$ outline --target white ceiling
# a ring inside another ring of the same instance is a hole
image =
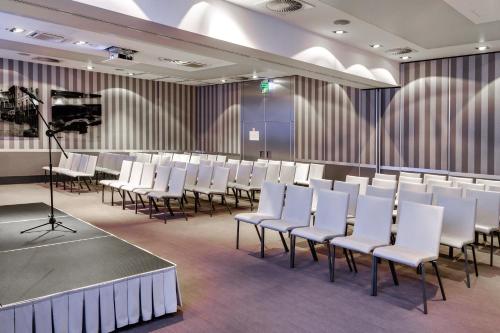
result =
[[[401,61],[400,56],[385,53],[390,49],[404,47],[408,47],[414,50],[410,60],[419,60],[478,53],[476,47],[480,45],[489,45],[488,51],[500,51],[500,0],[352,0],[306,0],[311,6],[293,13],[277,14],[270,11],[265,7],[266,0],[225,0],[227,1],[276,18],[326,37],[382,55],[390,59]],[[345,26],[334,25],[333,20],[346,19],[352,22]],[[334,34],[333,30],[345,30],[349,33],[341,35]],[[370,48],[374,44],[380,44],[384,46],[377,49]]]

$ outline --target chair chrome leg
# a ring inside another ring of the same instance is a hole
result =
[[[349,252],[353,267],[355,273],[358,273],[356,264],[354,259],[353,254],[351,250],[347,251]]]
[[[493,266],[493,231],[490,235],[490,266]]]
[[[295,236],[291,236],[290,243],[290,268],[294,268],[295,250],[295,246],[296,238]]]
[[[378,262],[377,257],[373,256],[372,259],[372,291],[371,295],[373,296],[377,296],[377,292],[378,266]]]
[[[249,191],[245,191],[248,199],[250,203],[251,207],[251,211],[253,211],[253,202],[250,195]]]
[[[265,238],[264,240],[265,229],[263,228],[261,228],[261,252],[260,254],[261,258],[264,258],[264,244]]]
[[[313,258],[313,260],[317,262],[318,260],[317,254],[315,249],[314,244],[312,241],[308,240],[307,240],[311,253],[311,254]]]
[[[424,314],[427,314],[427,298],[425,280],[425,267],[424,263],[419,264],[421,275],[422,289],[422,293],[424,310]]]
[[[138,210],[138,195],[139,194],[135,193],[135,214],[137,214]]]
[[[289,252],[289,250],[285,239],[284,238],[283,234],[280,232],[279,231],[280,238],[282,242],[285,252]]]
[[[399,285],[399,284],[398,280],[397,275],[394,264],[392,261],[389,261],[389,265],[390,269],[394,284],[397,286]]]
[[[125,208],[125,203],[126,199],[125,192],[123,189],[122,194],[122,210],[126,209]]]
[[[167,215],[168,203],[167,205],[168,199],[166,198],[164,198],[164,222],[166,225],[167,221]]]
[[[210,217],[212,217],[214,212],[215,212],[215,208],[213,202],[213,196],[209,194],[208,196],[209,202],[211,208],[210,213]]]
[[[474,244],[470,244],[472,251],[473,256],[473,260],[475,272],[476,277],[478,277],[478,270],[477,266],[475,250],[475,246]]]
[[[470,279],[468,266],[468,262],[467,249],[465,245],[464,247],[463,245],[462,250],[464,257],[464,268],[466,276],[466,284],[469,289],[470,287]]]
[[[179,206],[181,210],[186,221],[188,221],[187,214],[185,212],[184,205],[182,197],[177,199],[179,204]]]
[[[153,199],[152,198],[152,203],[154,207],[156,212],[159,213],[160,211],[157,205],[155,200]]]
[[[328,254],[328,258],[329,276],[331,282],[332,280],[332,255],[331,246],[329,241],[326,241],[325,244],[326,248],[327,246]]]
[[[238,208],[238,205],[239,201],[236,189],[234,187],[230,188],[232,189],[233,194],[235,198],[235,208]]]
[[[346,261],[348,265],[350,272],[353,272],[352,265],[351,266],[351,261],[350,261],[348,253],[346,249],[343,249],[343,252],[346,259]]]
[[[150,197],[148,197],[149,201],[149,217],[151,220],[152,216],[152,198]]]
[[[442,297],[443,300],[446,301],[446,297],[442,282],[439,272],[438,268],[437,263],[436,261],[433,261],[432,264],[436,274],[440,288],[441,293]]]
[[[111,206],[115,205],[114,204],[114,188],[112,187],[110,187],[111,191]]]
[[[170,198],[166,198],[166,205],[171,216],[174,216],[174,214],[170,204]]]
[[[449,258],[453,258],[453,247],[450,246],[449,249]]]
[[[141,202],[143,208],[145,208],[145,204],[143,200],[141,195],[139,193],[138,197]],[[137,198],[136,196],[136,200],[137,202]]]
[[[259,231],[257,225],[254,225],[256,232],[258,236],[259,240],[261,240],[261,236]]]
[[[102,203],[104,203],[104,186],[103,184],[102,195]]]
[[[228,203],[225,197],[225,195],[221,195],[223,199],[223,201],[225,205],[228,210],[230,215],[232,215],[232,212]]]
[[[240,225],[240,221],[238,220],[236,220],[237,222],[236,238],[236,249],[239,249],[239,237]]]
[[[334,245],[333,245],[330,253],[330,251],[329,250],[330,259],[331,257],[330,264],[330,281],[333,282],[334,282],[335,266],[336,255],[335,257],[336,250],[336,246]]]

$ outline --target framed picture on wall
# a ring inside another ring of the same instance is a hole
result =
[[[39,121],[36,111],[28,96],[20,91],[19,86],[12,85],[12,86],[0,89],[0,137],[17,137],[36,138],[38,137]],[[31,88],[28,88],[34,95],[39,96],[38,88]]]

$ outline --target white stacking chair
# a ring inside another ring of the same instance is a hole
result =
[[[235,187],[240,186],[248,186],[250,182],[251,174],[253,167],[254,166],[250,165],[240,164],[237,171],[236,176],[236,178],[234,182],[229,182],[227,187],[232,190],[233,194],[235,198],[235,206],[237,209],[239,202],[239,190]]]
[[[202,187],[197,184],[194,189],[195,197],[197,199],[197,203],[195,200],[195,211],[199,210],[196,205],[200,206],[200,195],[203,194],[207,196],[211,207],[210,216],[212,216],[215,211],[215,208],[213,202],[213,196],[220,196],[222,203],[223,202],[231,215],[231,210],[227,202],[226,197],[226,192],[228,181],[229,173],[229,169],[224,167],[215,167],[213,173],[213,183],[207,187]]]
[[[197,164],[192,163],[188,163],[186,167],[186,174],[184,186],[184,192],[192,192],[196,184],[197,179],[199,170],[199,165]],[[184,195],[184,198],[187,203],[187,199]]]
[[[343,181],[335,181],[333,187],[334,191],[338,191],[348,193],[349,195],[348,219],[348,221],[356,216],[357,202],[359,194],[360,185],[358,184],[342,182]]]
[[[330,243],[333,247],[333,251],[329,251],[330,275],[330,281],[334,282],[335,254],[335,249],[338,247],[348,250],[354,271],[357,272],[357,270],[352,251],[358,252],[364,254],[369,254],[377,247],[390,245],[390,242],[393,204],[390,199],[363,195],[359,195],[356,214],[356,223],[352,235],[348,236],[333,238]]]
[[[151,157],[151,163],[157,166],[160,165],[161,159],[161,155],[159,154],[153,154]]]
[[[213,161],[211,160],[205,159],[201,159],[200,161],[199,159],[199,163],[200,165],[209,166],[213,166]]]
[[[388,180],[392,181],[396,181],[396,175],[391,174],[387,174],[375,173],[374,179]],[[373,179],[372,180],[373,182]]]
[[[81,187],[79,176],[85,173],[87,169],[87,165],[91,156],[84,154],[79,154],[80,158],[76,160],[78,160],[78,164],[76,165],[77,164],[72,165],[72,166],[70,170],[64,170],[58,173],[71,178],[69,180],[70,186],[70,192],[74,191],[73,190],[73,179],[76,178],[80,187]],[[65,181],[64,184],[66,183]]]
[[[175,162],[180,162],[184,161],[184,157],[183,155],[185,154],[174,153],[172,159]]]
[[[471,190],[466,190],[465,198],[475,198],[477,201],[477,208],[475,229],[476,233],[480,233],[487,236],[490,235],[490,266],[493,266],[493,239],[495,234],[497,235],[500,243],[500,230],[499,226],[500,206],[500,192],[481,191]]]
[[[241,164],[246,165],[252,165],[253,167],[254,162],[252,161],[245,160],[241,160],[239,163],[241,166]],[[229,162],[231,161],[230,159]]]
[[[240,213],[235,216],[235,221],[237,222],[236,245],[236,249],[239,249],[239,236],[240,222],[248,223],[254,225],[255,229],[260,240],[261,240],[261,236],[257,227],[263,220],[279,220],[281,217],[285,192],[285,185],[269,182],[264,182],[262,185],[258,209],[256,213]]]
[[[227,156],[223,155],[217,155],[216,157],[216,161],[219,162],[226,163]]]
[[[261,190],[262,185],[265,180],[266,173],[268,168],[265,166],[254,165],[251,176],[250,183],[249,185],[235,184],[232,191],[243,191],[246,193],[251,205],[251,211],[253,211],[253,201],[255,198],[255,193]],[[238,197],[236,195],[236,201],[238,201]]]
[[[296,167],[295,165],[285,164],[283,164],[280,169],[279,182],[288,185],[293,185],[294,183],[294,179],[295,175]]]
[[[199,155],[192,154],[190,158],[190,159],[189,163],[198,164],[200,164],[201,156]]]
[[[395,224],[391,224],[391,233],[396,235],[398,226],[399,218],[400,204],[404,202],[411,202],[423,204],[428,205],[432,204],[433,197],[433,193],[422,192],[418,192],[407,190],[402,190],[399,194],[399,203],[397,209],[393,211],[393,217],[396,217]]]
[[[462,198],[462,188],[454,187],[453,187],[432,186],[432,190],[433,198],[432,204],[436,204],[438,199],[438,198],[442,197],[461,198]]]
[[[373,178],[372,181],[372,185],[377,187],[393,189],[396,190],[398,186],[398,182],[395,180],[390,180],[377,178]]]
[[[175,161],[174,163],[174,167],[182,169],[185,169],[187,165],[188,162],[180,161]]]
[[[209,188],[212,183],[213,172],[214,170],[213,166],[200,164],[198,171],[197,183],[191,191],[194,195],[195,201],[195,212],[196,214],[199,204],[199,197],[196,192],[197,188],[205,189]],[[185,188],[188,192],[189,190]]]
[[[185,212],[183,200],[182,200],[184,193],[184,185],[186,177],[187,169],[178,168],[174,167],[170,172],[170,175],[168,185],[168,190],[164,191],[153,191],[148,193],[149,205],[150,219],[152,216],[152,204],[154,204],[156,210],[159,211],[154,200],[163,200],[165,209],[164,216],[164,223],[166,223],[167,209],[173,217],[174,214],[170,204],[170,200],[177,200],[177,201],[186,221],[188,220]]]
[[[140,199],[144,208],[144,203],[142,199],[142,196],[154,191],[167,191],[171,168],[170,166],[158,166],[156,169],[156,175],[154,179],[154,186],[147,188],[140,187],[142,188],[137,188],[132,191],[135,195],[135,212],[137,215],[138,209],[138,199]],[[143,177],[146,172],[148,171],[143,171]],[[141,181],[142,183],[142,178]]]
[[[452,182],[451,181],[432,179],[431,179],[427,181],[427,192],[432,192],[434,186],[446,187],[450,187],[452,186]]]
[[[268,160],[268,164],[279,165],[281,166],[282,162],[281,164],[281,161],[277,160]]]
[[[311,179],[309,185],[309,187],[313,189],[313,196],[312,200],[311,213],[316,213],[318,200],[318,196],[320,191],[325,190],[332,190],[333,182],[333,180],[317,179]]]
[[[261,158],[257,159],[258,164],[259,163],[262,163],[266,165],[269,163],[269,160],[265,159],[262,159]]]
[[[239,165],[239,161],[235,160],[231,160],[225,163],[225,167],[230,169],[229,176],[229,182],[234,182],[236,177],[237,171]],[[231,161],[235,161],[236,162],[231,162]]]
[[[485,179],[476,179],[476,183],[479,184],[484,184],[486,186],[486,190],[488,190],[488,187],[491,186],[500,186],[500,181],[491,180]]]
[[[312,179],[323,179],[324,175],[325,166],[326,165],[322,164],[311,163],[310,165],[308,179],[308,183],[304,185],[308,185],[309,181]]]
[[[444,209],[443,224],[440,243],[450,248],[450,257],[453,257],[453,248],[461,249],[464,257],[466,280],[467,287],[470,288],[470,281],[468,263],[467,247],[470,246],[472,248],[473,260],[476,277],[478,276],[477,264],[476,259],[474,242],[476,210],[476,199],[469,199],[446,197],[438,197],[436,204]]]
[[[287,165],[285,166],[295,166],[295,162],[291,161],[281,161],[281,165],[283,166]]]
[[[287,185],[285,201],[281,217],[279,220],[264,220],[259,225],[261,229],[261,258],[264,258],[265,234],[265,229],[275,230],[279,233],[285,252],[289,251],[285,240],[283,236],[283,232],[291,232],[293,229],[301,227],[306,227],[310,225],[310,219],[313,189],[296,185]]]
[[[364,177],[348,175],[347,174],[345,182],[350,183],[360,184],[360,187],[359,194],[362,195],[366,194],[366,190],[369,182],[369,178],[368,177]]]
[[[486,186],[483,184],[471,183],[467,183],[457,182],[456,185],[457,187],[462,189],[463,196],[465,197],[465,193],[467,189],[475,190],[480,191],[484,191],[486,190]]]
[[[126,183],[120,182],[112,182],[109,186],[111,190],[112,201],[111,202],[112,206],[114,203],[113,197],[114,195],[114,190],[117,190],[122,196],[122,207],[125,203],[126,198],[120,191],[123,186],[137,186],[140,184],[144,165],[144,163],[138,162],[133,162],[131,170],[129,179]]]
[[[500,186],[490,185],[488,185],[487,188],[488,191],[496,192],[500,192]],[[483,184],[475,184],[478,185],[485,185]]]
[[[420,173],[408,172],[404,172],[400,171],[399,176],[402,177],[416,178],[420,178],[422,177]]]
[[[124,199],[122,202],[122,209],[125,209],[125,195],[126,193],[134,204],[134,202],[131,196],[130,192],[132,192],[137,189],[149,189],[153,187],[155,175],[156,166],[151,163],[144,163],[141,176],[139,183],[130,183],[121,187],[122,195]],[[146,207],[141,197],[139,197],[142,203],[143,207]]]
[[[226,163],[233,163],[238,165],[240,164],[240,160],[236,159],[228,159]]]
[[[267,167],[266,180],[268,182],[278,183],[279,181],[280,169],[280,165],[278,164],[273,163],[269,163]]]
[[[104,202],[104,197],[105,187],[107,186],[111,186],[111,184],[118,183],[124,185],[128,183],[130,176],[133,162],[128,160],[124,160],[121,167],[120,174],[118,180],[115,179],[111,180],[102,180],[99,182],[102,186],[102,202]],[[113,188],[111,191],[112,191],[113,194]]]
[[[67,154],[68,156],[68,158],[66,158],[65,154],[61,153],[60,158],[58,165],[59,166],[54,166],[52,167],[52,171],[54,174],[59,172],[59,171],[67,169],[66,168],[66,163],[71,153]],[[47,175],[47,173],[50,169],[50,167],[49,166],[45,166],[41,168],[45,171],[45,175]]]
[[[421,184],[423,182],[422,178],[413,177],[409,177],[401,176],[399,178],[399,183],[405,182],[406,183],[417,183]]]
[[[396,188],[379,187],[371,185],[367,185],[366,195],[369,196],[373,196],[382,198],[386,198],[392,200],[394,207],[394,203],[396,195]]]
[[[225,167],[225,162],[219,161],[212,161],[212,165],[214,168],[219,167]]]
[[[172,161],[171,157],[167,156],[163,154],[160,156],[160,160],[159,165],[162,166],[168,166],[166,165],[173,167],[173,165],[176,163]]]
[[[439,284],[443,300],[446,300],[437,265],[437,260],[439,256],[439,249],[443,220],[444,207],[440,207],[409,202],[403,202],[400,213],[401,213],[399,230],[396,239],[395,245],[379,247],[373,251],[372,270],[372,295],[377,296],[377,279],[378,263],[380,259],[388,260],[395,285],[399,284],[393,263],[397,263],[412,267],[417,268],[420,273],[422,281],[423,294],[424,314],[427,314],[427,302],[425,282],[425,262],[431,262],[434,268]]]
[[[426,192],[427,188],[427,184],[415,183],[400,182],[398,185],[398,193],[400,193],[402,191],[422,192]]]
[[[298,163],[300,162],[296,163],[296,170],[294,179],[294,183],[300,185],[308,185],[308,180],[310,164],[306,163]]]
[[[315,243],[323,244],[330,250],[329,243],[331,239],[341,236],[345,236],[346,227],[347,213],[349,202],[349,196],[347,193],[322,189],[317,192],[317,207],[314,225],[295,229],[291,231],[290,267],[293,268],[295,259],[295,245],[297,237],[306,239],[308,243],[314,261],[318,261],[317,255],[315,249]]]
[[[432,180],[435,181],[447,181],[447,176],[445,175],[427,174],[427,173],[423,175],[423,182],[424,184],[428,184],[428,182]]]
[[[461,184],[462,183],[474,183],[473,178],[459,177],[454,176],[450,176],[449,175],[448,180],[452,182],[452,186],[456,187],[460,181]]]
[[[211,154],[207,154],[207,160],[212,161],[212,162],[217,160],[217,155]]]

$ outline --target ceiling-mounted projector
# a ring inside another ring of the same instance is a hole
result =
[[[109,47],[104,50],[108,51],[108,58],[102,62],[112,63],[121,66],[129,66],[136,63],[132,60],[134,60],[134,56],[137,52],[136,50],[128,49],[120,47],[114,46]]]

